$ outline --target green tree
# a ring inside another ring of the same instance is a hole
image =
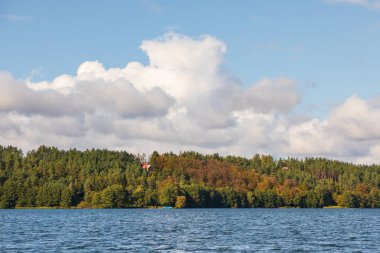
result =
[[[70,207],[72,204],[73,193],[71,189],[68,187],[66,187],[62,192],[61,196],[61,200],[60,205],[61,207],[66,208]]]
[[[105,208],[119,208],[126,207],[127,197],[127,193],[123,187],[124,186],[118,185],[111,185],[102,191],[101,196],[101,206]]]
[[[178,193],[178,188],[174,185],[169,185],[161,189],[159,196],[159,201],[162,206],[174,206],[176,202],[176,198]]]
[[[343,193],[343,205],[346,207],[354,208],[358,207],[358,200],[357,196],[353,193],[349,191],[347,191]]]

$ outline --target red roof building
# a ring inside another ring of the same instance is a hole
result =
[[[141,168],[147,171],[149,171],[151,167],[151,165],[147,163],[142,163],[141,166]]]

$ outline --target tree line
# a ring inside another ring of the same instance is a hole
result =
[[[282,207],[319,208],[329,206],[373,208],[380,208],[380,165],[360,165],[321,158],[312,158],[298,159],[290,158],[274,160],[270,155],[254,155],[251,159],[235,156],[221,156],[217,154],[205,155],[195,152],[168,153],[160,154],[156,151],[151,154],[148,162],[152,165],[149,171],[143,169],[141,165],[144,160],[141,156],[128,153],[124,151],[115,151],[94,149],[83,151],[74,149],[63,150],[53,147],[42,146],[25,154],[18,148],[0,146],[0,208],[56,207],[67,208],[131,208],[169,206],[183,208],[249,208],[254,207],[273,208]]]

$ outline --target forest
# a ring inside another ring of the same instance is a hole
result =
[[[136,155],[125,152],[95,149],[82,151],[74,149],[63,150],[53,147],[42,146],[25,154],[19,148],[0,146],[0,208],[154,208],[168,206],[179,208],[269,208],[288,207],[311,208],[333,207],[380,208],[380,165],[360,165],[321,158],[310,158],[300,159],[288,158],[275,160],[272,156],[256,154],[249,158],[234,156],[221,156],[217,154],[204,155],[193,151],[182,152],[178,154],[153,152],[147,159],[144,155]],[[151,165],[149,169],[144,167],[145,162]]]

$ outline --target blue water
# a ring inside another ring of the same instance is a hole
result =
[[[110,210],[100,209],[98,210],[0,210],[0,252],[98,252],[115,251],[126,252],[266,252],[273,251],[286,252],[380,252],[380,209],[180,209],[117,209]]]

